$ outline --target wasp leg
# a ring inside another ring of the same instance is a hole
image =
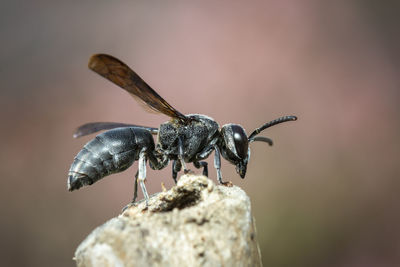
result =
[[[177,181],[177,171],[175,170],[176,164],[176,160],[174,160],[172,164],[172,177],[176,185]]]
[[[223,182],[222,180],[221,167],[221,161],[219,148],[215,145],[214,147],[215,151],[214,160],[214,167],[216,168],[217,172],[217,178],[220,184],[227,185],[231,183],[227,182]]]
[[[145,150],[142,150],[139,155],[138,174],[138,179],[146,202],[146,206],[148,206],[149,197],[144,183],[146,178],[146,161]]]
[[[122,209],[122,213],[123,212],[127,209],[134,205],[134,204],[136,201],[137,197],[138,181],[138,177],[139,171],[137,171],[134,177],[134,193],[133,200]]]
[[[138,170],[135,175],[134,182],[134,194],[133,198],[132,203],[135,203],[137,198],[138,181],[138,178],[139,170]]]
[[[218,136],[217,136],[208,143],[209,144],[202,149],[196,156],[196,160],[199,161],[208,158],[208,157],[212,152],[214,148],[215,147],[218,140]]]
[[[199,161],[194,161],[193,163],[195,167],[199,169],[199,168],[203,167],[203,175],[207,177],[208,177],[208,163],[206,161],[202,161],[198,162]]]
[[[155,170],[159,170],[163,168],[168,165],[169,160],[166,158],[158,157],[152,153],[147,152],[146,156],[148,157],[150,167]],[[139,168],[135,175],[135,179],[134,194],[132,202],[125,206],[122,210],[123,211],[124,211],[130,207],[136,202],[137,196],[138,186],[139,170]],[[139,167],[141,169],[140,164],[144,165],[139,160]],[[145,198],[146,198],[147,192],[143,191],[144,193]],[[146,176],[146,170],[143,175]],[[145,167],[146,162],[145,160],[144,167]],[[142,155],[142,154],[143,153],[139,154]],[[143,190],[143,186],[142,189]]]
[[[123,212],[134,204],[136,201],[138,194],[137,195],[138,189],[138,177],[139,171],[138,169],[134,177],[134,191],[133,200],[122,209],[122,213]]]
[[[189,171],[186,167],[186,166],[183,156],[184,156],[184,152],[183,143],[181,137],[178,137],[178,152],[179,150],[178,157],[180,162],[184,169],[184,172],[185,174],[189,172]]]
[[[172,166],[172,177],[174,180],[176,185],[177,181],[177,173],[182,170],[181,169],[182,165],[181,165],[180,161],[174,160]]]

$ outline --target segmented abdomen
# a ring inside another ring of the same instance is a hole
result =
[[[77,155],[74,160],[69,171],[68,184],[68,190],[72,191],[85,185],[89,185],[106,176],[115,173],[123,171],[132,165],[134,161],[138,159],[140,151],[144,148],[150,151],[154,151],[154,141],[150,132],[144,129],[135,127],[126,127],[122,128],[118,128],[107,131],[98,135],[93,139],[87,143]]]

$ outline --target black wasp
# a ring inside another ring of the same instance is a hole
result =
[[[220,184],[227,184],[222,181],[220,155],[236,166],[236,172],[244,179],[250,155],[249,143],[256,141],[261,141],[272,145],[272,140],[266,137],[257,137],[260,132],[272,126],[283,122],[296,120],[296,116],[285,116],[264,124],[255,130],[248,136],[242,126],[235,124],[227,124],[219,128],[218,123],[208,116],[197,114],[184,115],[174,108],[168,103],[132,70],[125,64],[112,56],[103,54],[98,54],[91,57],[88,65],[90,69],[119,86],[154,110],[169,116],[171,120],[161,124],[159,128],[146,127],[129,124],[106,122],[97,122],[85,124],[79,127],[73,137],[79,137],[103,130],[109,130],[98,135],[92,140],[88,142],[76,156],[69,170],[68,185],[68,190],[72,191],[86,185],[90,185],[108,175],[124,171],[132,165],[134,161],[138,161],[138,171],[135,177],[135,190],[133,202],[137,199],[137,180],[140,184],[147,205],[149,198],[144,183],[146,176],[146,164],[147,160],[151,169],[158,170],[164,168],[172,160],[172,176],[176,183],[177,173],[183,168],[185,172],[189,172],[185,164],[192,162],[196,168],[203,168],[203,174],[207,176],[208,172],[207,162],[203,161],[214,151],[214,163],[217,173],[217,177]],[[155,143],[152,135],[157,135],[157,142]]]

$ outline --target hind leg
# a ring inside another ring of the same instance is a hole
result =
[[[138,182],[138,178],[139,170],[138,170],[135,175],[134,180],[134,194],[133,198],[132,203],[135,203],[137,198]]]
[[[146,206],[148,206],[149,197],[145,186],[146,172],[146,159],[145,152],[146,151],[142,150],[139,155],[138,174],[138,176],[139,184],[141,188],[146,202]]]

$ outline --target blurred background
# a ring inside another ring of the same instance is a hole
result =
[[[224,161],[222,168],[224,178],[243,188],[251,198],[264,265],[269,266],[400,266],[399,128],[400,40],[398,15],[400,6],[398,1],[310,1],[107,1],[2,1],[0,5],[0,109],[1,129],[0,176],[0,251],[2,266],[74,266],[72,259],[75,248],[94,228],[120,213],[121,208],[131,200],[133,193],[133,178],[138,164],[122,173],[108,177],[91,186],[72,193],[66,190],[67,173],[74,157],[91,136],[73,140],[72,135],[76,127],[89,121],[116,121],[156,127],[167,120],[166,116],[146,113],[127,93],[87,69],[87,61],[93,53],[107,53],[118,57],[129,65],[161,95],[181,112],[207,114],[222,125],[231,122],[242,124],[248,133],[266,122],[283,115],[297,115],[299,120],[274,127],[262,133],[275,141],[273,148],[261,143],[252,143],[252,157],[244,181],[237,175],[233,166]],[[171,166],[162,171],[148,171],[147,187],[151,194],[161,191],[161,181],[171,188]],[[215,180],[215,170],[210,166],[210,178]]]

